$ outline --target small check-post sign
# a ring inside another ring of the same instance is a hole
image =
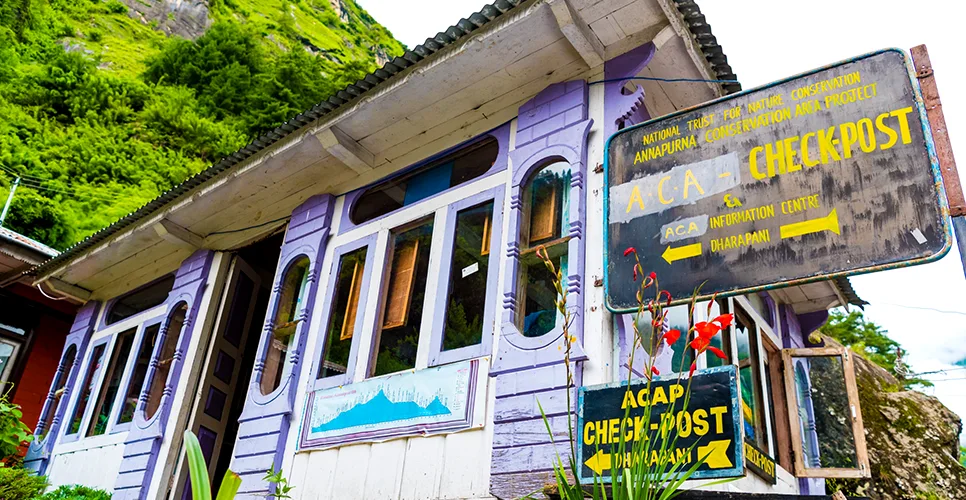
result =
[[[649,389],[647,380],[635,380],[580,388],[578,396],[578,479],[583,484],[593,484],[595,480],[606,483],[611,482],[611,471],[643,463],[646,468],[667,460],[682,461],[685,470],[705,456],[705,461],[696,471],[692,479],[744,476],[741,433],[739,429],[738,398],[735,366],[727,365],[694,373],[688,406],[684,407],[687,379],[675,376],[654,377]],[[635,453],[635,443],[644,439],[652,440],[649,453]],[[622,432],[624,441],[624,454],[619,454]],[[649,407],[649,421],[644,420]]]
[[[607,181],[605,247],[607,306],[615,312],[636,311],[638,286],[632,280],[633,258],[622,254],[626,247],[636,247],[646,272],[656,271],[664,288],[683,301],[703,282],[702,295],[746,293],[759,289],[931,261],[947,252],[950,239],[940,175],[918,88],[905,53],[891,48],[732,96],[619,131],[607,141],[605,167]]]

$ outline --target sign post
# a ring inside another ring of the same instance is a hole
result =
[[[646,270],[662,277],[662,287],[683,302],[702,283],[701,295],[749,293],[758,290],[933,261],[946,253],[950,244],[947,207],[940,187],[942,180],[923,104],[911,65],[903,52],[891,48],[718,100],[620,131],[607,140],[605,166],[608,187],[605,192],[605,283],[608,309],[625,313],[637,308],[630,258],[622,256],[625,248],[635,246]]]
[[[690,402],[684,407],[687,379],[674,376],[654,377],[649,388],[647,380],[634,380],[602,385],[580,387],[578,396],[577,447],[579,470],[575,473],[581,484],[610,483],[612,470],[644,463],[646,468],[662,461],[674,460],[683,462],[685,470],[705,456],[705,461],[690,479],[736,477],[744,475],[741,432],[739,426],[738,397],[735,365],[705,369],[692,375]],[[635,443],[645,439],[652,440],[647,455],[635,452]],[[622,434],[624,441],[623,456],[619,453]]]

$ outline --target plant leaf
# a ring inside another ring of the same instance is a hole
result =
[[[227,470],[223,479],[217,495],[216,500],[230,500],[234,499],[241,485],[242,481],[239,475],[230,470]]]
[[[194,433],[187,429],[184,434],[184,445],[188,464],[193,497],[194,500],[211,500],[210,480],[208,475],[207,466],[198,440]]]

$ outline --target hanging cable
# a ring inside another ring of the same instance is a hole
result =
[[[280,222],[285,220],[290,219],[291,215],[279,218],[255,225],[236,229],[220,231],[210,232],[206,237],[215,235],[224,234],[228,234],[240,232],[265,226],[273,223]]]
[[[636,77],[630,77],[606,79],[588,82],[588,85],[636,80],[657,81],[673,83],[685,82],[696,83],[725,83],[736,84],[741,83],[737,80],[719,80],[705,79],[683,78],[674,78],[644,77],[638,76]]]

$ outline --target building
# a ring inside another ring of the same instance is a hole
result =
[[[602,159],[606,137],[623,127],[740,90],[721,51],[694,1],[685,0],[500,0],[467,18],[32,271],[33,282],[57,294],[85,302],[75,318],[60,364],[67,376],[54,382],[40,422],[27,464],[59,484],[82,483],[114,491],[114,498],[185,498],[188,477],[181,446],[186,428],[198,434],[214,479],[230,467],[243,477],[242,492],[257,496],[269,487],[262,479],[267,468],[283,468],[298,498],[513,498],[537,490],[548,480],[555,449],[541,419],[538,402],[547,413],[557,438],[567,434],[561,319],[553,312],[553,289],[535,251],[542,245],[564,269],[568,302],[578,312],[572,326],[578,386],[608,382],[625,377],[630,317],[610,315],[602,305]],[[822,492],[821,480],[794,477],[787,419],[776,396],[782,397],[780,347],[803,346],[806,336],[824,321],[828,308],[857,300],[844,280],[811,283],[760,295],[727,298],[718,306],[738,312],[741,326],[725,337],[754,384],[745,433],[781,464],[775,486],[751,474],[726,488],[795,494]],[[636,76],[716,82],[623,81]]]
[[[29,286],[21,275],[32,267],[58,254],[56,250],[11,230],[0,227],[0,390],[9,396],[10,400],[21,407],[24,421],[31,425],[38,420],[61,356],[65,339],[77,308],[73,302],[45,295],[43,290]]]

